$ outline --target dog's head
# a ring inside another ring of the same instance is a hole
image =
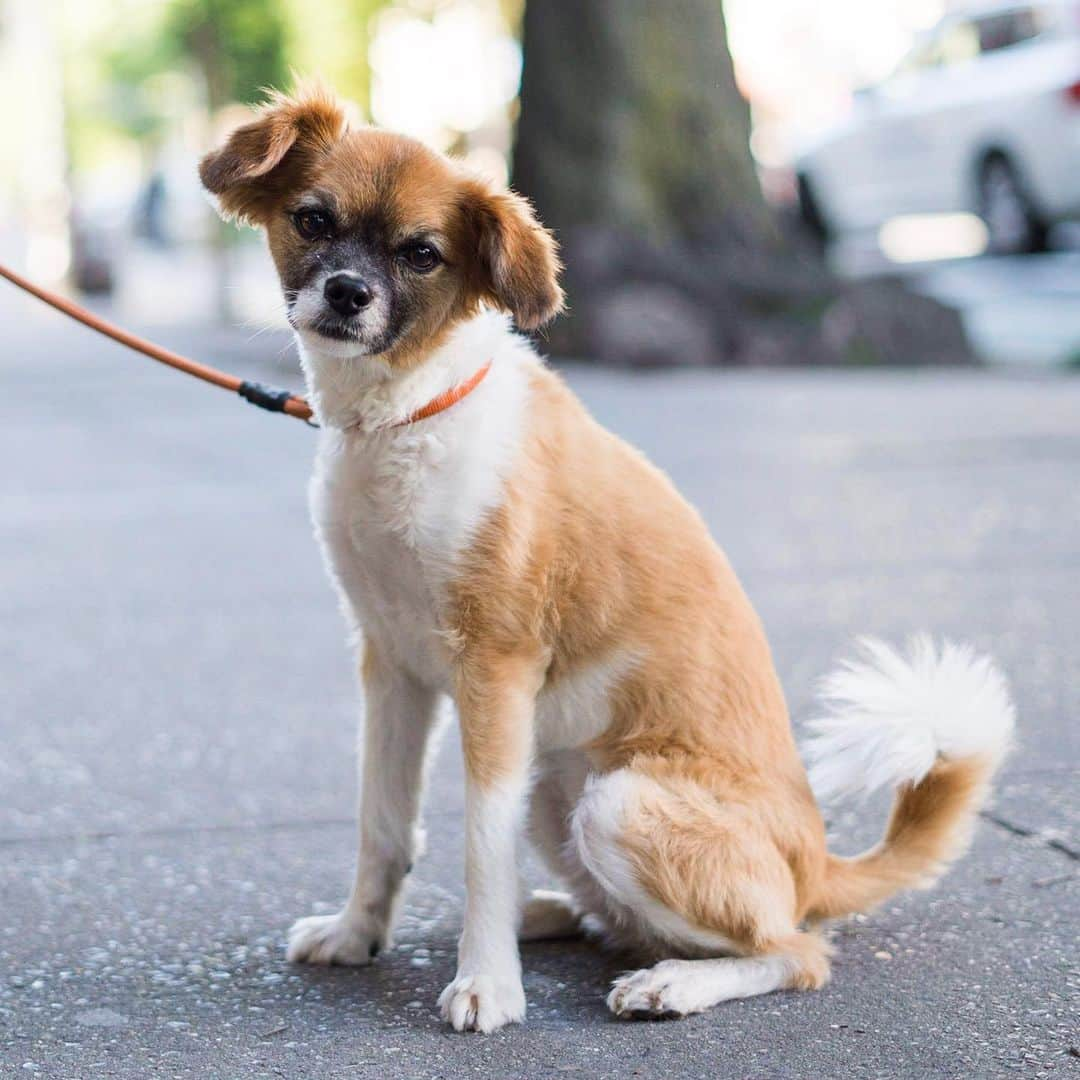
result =
[[[341,104],[324,89],[315,86],[290,97],[275,95],[249,123],[234,131],[222,147],[202,159],[201,182],[217,197],[222,214],[265,228],[292,325],[310,346],[340,356],[379,356],[396,366],[413,363],[451,327],[487,304],[510,312],[519,328],[533,330],[553,318],[562,307],[555,242],[520,196],[493,187],[415,140],[368,127],[349,129]]]

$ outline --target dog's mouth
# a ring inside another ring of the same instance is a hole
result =
[[[346,321],[329,316],[320,316],[313,319],[304,320],[302,324],[296,322],[292,323],[298,328],[311,331],[323,337],[337,341],[345,341],[362,342],[364,335],[360,328]]]
[[[291,327],[306,338],[317,348],[317,339],[334,344],[333,351],[347,350],[348,355],[376,355],[390,348],[400,334],[400,328],[386,322],[377,311],[368,311],[361,317],[341,317],[324,305],[311,303],[309,298],[302,298],[299,293],[287,289],[285,313]]]
[[[375,334],[370,330],[333,317],[321,316],[311,319],[295,320],[290,314],[289,321],[295,329],[308,334],[312,334],[322,339],[350,347],[358,355],[377,355],[389,349],[396,337],[389,328]]]

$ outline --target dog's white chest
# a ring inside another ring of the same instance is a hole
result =
[[[426,684],[447,690],[449,670],[440,622],[455,551],[448,544],[464,527],[452,508],[438,499],[442,448],[435,439],[420,437],[397,441],[391,451],[360,452],[345,439],[325,446],[311,488],[312,514],[333,576],[341,592],[346,612],[357,630],[377,636],[398,662]]]
[[[518,371],[508,370],[488,377],[499,399],[486,408],[469,398],[424,429],[388,433],[367,441],[328,432],[323,439],[311,488],[312,513],[332,576],[342,593],[344,607],[356,630],[375,635],[396,661],[425,684],[445,692],[451,689],[450,657],[444,632],[449,590],[473,539],[493,510],[501,503],[517,449],[523,381]]]

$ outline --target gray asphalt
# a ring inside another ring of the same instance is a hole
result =
[[[397,949],[368,970],[309,970],[284,963],[283,936],[292,918],[339,905],[351,874],[355,696],[351,656],[311,538],[304,497],[313,433],[144,362],[4,293],[0,451],[0,1074],[53,1076],[522,1077],[965,1077],[1066,1075],[1077,1070],[1080,623],[1080,378],[920,372],[629,375],[576,368],[568,378],[602,420],[644,448],[702,509],[765,617],[796,720],[810,715],[814,682],[857,633],[896,637],[922,627],[970,639],[997,655],[1015,684],[1023,734],[970,854],[933,893],[908,896],[836,929],[835,979],[824,991],[742,1001],[678,1023],[614,1022],[602,1007],[606,983],[634,960],[575,943],[525,948],[528,1023],[487,1037],[450,1034],[435,1017],[434,999],[451,974],[460,915],[462,803],[458,744],[444,745],[428,801],[429,854],[418,867]],[[247,371],[284,347],[280,338],[175,330],[166,342]],[[883,824],[878,804],[832,815],[838,850],[873,840]]]

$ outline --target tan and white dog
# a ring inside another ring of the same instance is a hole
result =
[[[963,849],[990,778],[1009,745],[1014,716],[1004,681],[992,664],[965,648],[917,639],[906,657],[877,644],[827,684],[832,706],[810,751],[823,788],[839,791],[889,785],[898,789],[884,840],[853,860],[830,854],[762,627],[723,554],[665,476],[594,420],[509,323],[530,331],[556,316],[562,304],[555,244],[521,197],[495,189],[413,140],[366,127],[351,129],[332,94],[317,88],[274,99],[202,162],[201,177],[225,214],[265,228],[322,432],[310,498],[317,535],[361,653],[365,704],[358,868],[352,893],[339,915],[300,919],[289,933],[290,960],[366,965],[390,940],[405,878],[414,858],[426,759],[442,695],[456,702],[466,769],[466,901],[456,976],[440,997],[443,1016],[456,1028],[489,1032],[526,1014],[517,940],[574,933],[589,915],[616,937],[666,960],[616,980],[607,1002],[619,1016],[688,1014],[732,998],[822,985],[829,977],[828,946],[813,926],[934,880]],[[526,833],[567,891],[519,899],[519,844]]]

